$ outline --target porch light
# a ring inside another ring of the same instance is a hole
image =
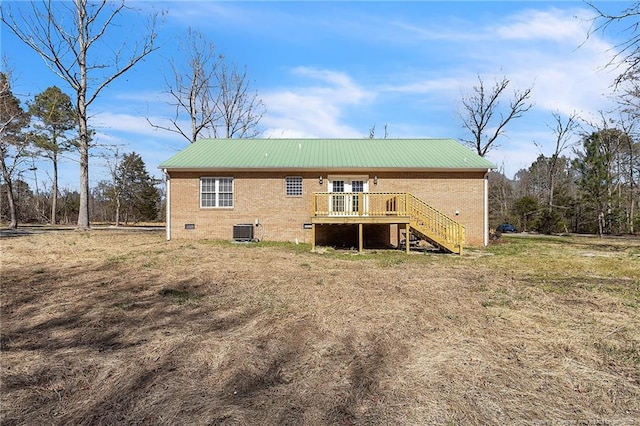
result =
[[[319,184],[322,185],[323,183],[323,177],[321,174],[319,177]]]
[[[373,181],[375,186],[376,185],[378,184],[378,179],[377,175],[375,175]]]

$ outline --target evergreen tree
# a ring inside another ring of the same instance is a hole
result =
[[[595,214],[595,218],[597,222],[599,235],[610,232],[611,199],[610,194],[612,179],[609,166],[612,160],[610,150],[607,149],[605,141],[608,135],[608,130],[602,130],[604,131],[594,132],[583,140],[584,153],[579,153],[578,158],[574,161],[574,165],[579,174],[579,185],[585,204],[591,207]]]
[[[52,161],[53,174],[50,223],[56,224],[57,197],[58,193],[58,166],[59,154],[67,150],[73,145],[68,136],[68,132],[77,127],[77,114],[69,96],[63,93],[56,85],[48,88],[43,92],[35,96],[34,101],[29,106],[30,115],[36,118],[34,140],[36,147],[40,149],[44,157]]]
[[[157,219],[160,193],[156,187],[156,181],[148,174],[143,159],[137,154],[133,152],[124,156],[117,166],[113,174],[113,181],[110,190],[104,191],[115,204],[115,218],[117,226],[124,217],[124,222],[153,221]]]
[[[15,198],[15,189],[13,184],[14,176],[21,162],[28,154],[27,150],[29,144],[23,130],[29,123],[29,116],[20,105],[20,102],[11,91],[9,76],[4,73],[0,73],[0,168],[2,179],[6,188],[8,206],[10,221],[10,227],[16,229],[18,223],[17,206]]]
[[[513,204],[513,211],[518,220],[517,224],[520,229],[525,232],[529,231],[531,228],[536,226],[537,220],[537,216],[540,212],[540,205],[538,199],[530,195],[526,195],[515,200]]]

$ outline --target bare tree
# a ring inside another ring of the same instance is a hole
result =
[[[117,32],[122,30],[113,26],[121,14],[130,9],[123,0],[112,2],[105,0],[90,3],[86,0],[74,0],[73,3],[44,0],[40,2],[24,3],[26,10],[19,7],[16,11],[5,1],[1,7],[1,19],[18,38],[42,57],[48,67],[74,89],[78,119],[80,166],[80,206],[77,225],[79,229],[89,229],[89,162],[90,140],[88,123],[90,106],[107,86],[130,69],[157,48],[154,43],[155,39],[156,15],[152,16],[148,33],[140,42],[130,49],[125,41],[130,32],[126,32],[120,46],[112,46],[113,40],[117,40]],[[101,52],[112,52],[107,54]]]
[[[637,140],[638,136],[636,129],[635,131],[637,115],[630,114],[619,121],[621,129],[628,137],[624,138],[622,142],[620,156],[622,166],[620,171],[624,176],[628,189],[628,193],[626,201],[626,219],[628,231],[632,236],[635,232],[635,208],[636,204],[640,205],[640,194],[638,180],[640,173],[640,142]]]
[[[168,88],[167,92],[171,99],[170,104],[174,109],[173,117],[169,119],[171,125],[164,126],[153,123],[148,119],[149,124],[156,128],[180,134],[191,143],[195,142],[204,131],[211,130],[206,136],[212,136],[213,123],[217,120],[216,111],[214,107],[215,98],[211,98],[216,79],[215,74],[222,56],[216,53],[214,45],[200,33],[189,28],[186,36],[180,43],[179,51],[186,62],[170,59],[169,61],[173,75],[173,82],[165,82]],[[191,127],[188,131],[181,122],[187,116]]]
[[[560,154],[577,143],[570,140],[579,125],[577,112],[572,113],[565,122],[559,112],[553,112],[554,123],[552,130],[555,136],[555,148],[554,152],[550,158],[549,165],[548,186],[549,190],[548,199],[548,211],[552,214],[555,187],[558,171]]]
[[[475,150],[479,155],[484,157],[494,146],[497,139],[504,134],[506,126],[514,119],[519,118],[533,106],[529,101],[532,88],[528,88],[522,91],[515,90],[507,108],[502,106],[500,100],[505,96],[510,82],[506,77],[496,81],[492,88],[487,88],[482,78],[478,75],[478,85],[473,87],[471,94],[464,96],[461,101],[462,105],[459,115],[462,121],[462,127],[470,132],[473,138],[462,140]]]
[[[29,145],[28,140],[22,130],[29,125],[29,116],[20,105],[19,101],[11,91],[10,82],[9,71],[0,73],[0,170],[2,178],[6,186],[10,220],[10,228],[17,228],[18,220],[13,182],[14,174],[24,159],[28,156],[27,149]]]
[[[629,38],[615,46],[617,52],[608,65],[611,66],[622,67],[622,71],[616,79],[616,85],[628,80],[636,80],[640,64],[640,25],[638,21],[640,17],[640,2],[633,2],[630,6],[615,14],[608,13],[590,1],[586,3],[595,11],[597,15],[589,32],[588,36],[601,31],[606,31],[612,26],[618,24],[622,24],[622,30],[629,32]],[[616,28],[614,31],[618,32],[620,28]]]
[[[374,124],[369,130],[369,139],[374,139],[376,136],[376,125]],[[388,137],[388,124],[385,124],[384,127],[384,134],[383,139],[387,139]]]
[[[180,51],[186,58],[186,62],[180,59],[170,59],[173,76],[171,83],[167,81],[168,93],[171,99],[170,104],[175,110],[169,125],[160,125],[146,119],[153,127],[179,134],[192,143],[202,137],[216,137],[236,138],[253,137],[257,135],[257,126],[264,113],[264,106],[256,93],[250,90],[247,71],[240,72],[235,65],[229,68],[223,56],[216,53],[214,45],[200,32],[189,29],[186,37],[181,44]],[[188,121],[190,128],[186,125]]]
[[[234,64],[230,69],[224,61],[217,70],[216,75],[219,90],[215,105],[220,118],[214,125],[214,136],[228,138],[251,138],[257,136],[258,132],[257,127],[259,122],[264,114],[264,105],[255,92],[250,91],[249,82],[246,69],[241,72]]]

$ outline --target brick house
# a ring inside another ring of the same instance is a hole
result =
[[[488,243],[488,197],[487,174],[495,165],[451,139],[209,139],[195,142],[160,165],[166,176],[167,212],[167,238],[216,239],[245,239],[304,242],[312,244],[363,248],[396,247],[403,245],[408,252],[411,244],[404,244],[408,233],[411,242],[417,238],[448,251],[461,253],[463,245],[482,246]]]

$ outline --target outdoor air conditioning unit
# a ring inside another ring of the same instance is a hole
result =
[[[254,241],[254,224],[237,224],[233,226],[233,240],[239,242],[247,242]]]

